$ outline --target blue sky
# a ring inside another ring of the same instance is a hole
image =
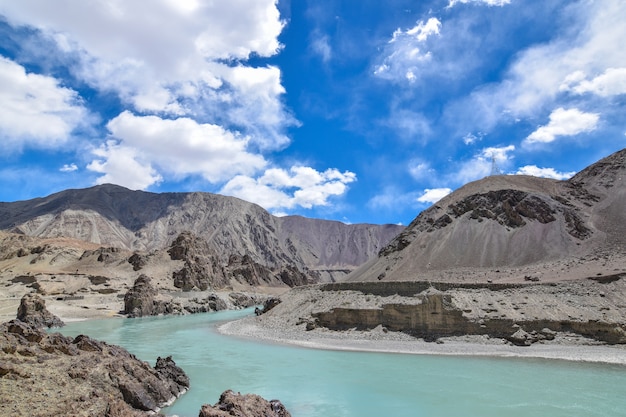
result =
[[[9,202],[43,196],[65,189],[109,183],[150,191],[205,191],[230,195],[260,204],[275,215],[294,214],[353,223],[409,223],[418,213],[455,188],[490,174],[494,159],[501,173],[534,175],[562,179],[626,145],[626,52],[626,3],[620,0],[450,0],[416,1],[231,0],[227,2],[194,0],[19,0],[0,0],[0,201]]]

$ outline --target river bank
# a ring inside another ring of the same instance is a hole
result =
[[[308,331],[302,326],[286,326],[273,317],[248,317],[220,325],[217,330],[223,334],[236,337],[259,339],[269,342],[318,349],[428,355],[477,356],[533,358],[604,363],[626,365],[626,345],[606,345],[574,335],[560,335],[553,340],[522,347],[509,344],[505,340],[480,336],[466,336],[441,338],[436,342],[427,342],[403,333],[385,331],[380,327],[367,331],[352,330],[334,331],[321,328]]]

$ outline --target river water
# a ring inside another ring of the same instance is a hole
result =
[[[537,417],[541,416],[560,417],[626,416],[626,366],[534,359],[436,356],[315,350],[254,341],[221,335],[215,329],[219,323],[251,313],[247,310],[181,316],[98,320],[70,323],[61,330],[64,334],[74,336],[82,333],[126,348],[140,358],[154,365],[157,357],[172,355],[176,363],[184,369],[191,379],[191,389],[172,406],[163,410],[164,414],[188,417],[197,416],[202,403],[214,404],[224,390],[229,389],[243,393],[256,393],[267,399],[280,399],[294,417]]]

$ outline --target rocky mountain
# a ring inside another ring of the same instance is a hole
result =
[[[278,334],[275,339],[311,340],[352,337],[379,340],[412,340],[416,338],[442,343],[472,340],[477,342],[529,346],[533,344],[626,344],[626,149],[615,153],[583,170],[566,182],[523,176],[493,176],[465,185],[423,212],[373,259],[350,274],[344,282],[328,283],[294,288],[280,297],[282,301],[260,318],[250,317],[243,326],[258,329],[257,335]]]
[[[365,264],[348,276],[348,281],[367,281],[430,280],[449,281],[486,280],[485,276],[489,275],[489,280],[539,280],[558,280],[593,275],[589,272],[592,268],[597,274],[610,274],[624,266],[626,258],[626,148],[609,156],[583,170],[567,181],[562,181],[526,176],[501,175],[488,177],[465,185],[420,214],[408,227],[381,250],[378,257]]]
[[[147,252],[166,249],[184,232],[190,232],[206,243],[210,252],[223,264],[227,264],[232,256],[244,257],[257,264],[274,270],[289,266],[309,275],[313,280],[331,281],[344,275],[369,259],[404,228],[396,225],[344,224],[339,222],[309,219],[297,216],[275,217],[257,205],[236,198],[206,193],[153,193],[129,190],[115,185],[101,185],[92,188],[63,191],[43,198],[0,204],[0,230],[42,238],[71,238],[124,250]]]

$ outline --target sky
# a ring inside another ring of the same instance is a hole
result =
[[[45,196],[63,190],[109,183],[152,192],[209,192],[233,196],[258,204],[274,215],[300,215],[349,223],[406,224],[443,196],[469,182],[496,173],[565,179],[598,160],[626,146],[626,3],[622,0],[387,0],[226,0],[0,0],[0,202],[10,202]]]

